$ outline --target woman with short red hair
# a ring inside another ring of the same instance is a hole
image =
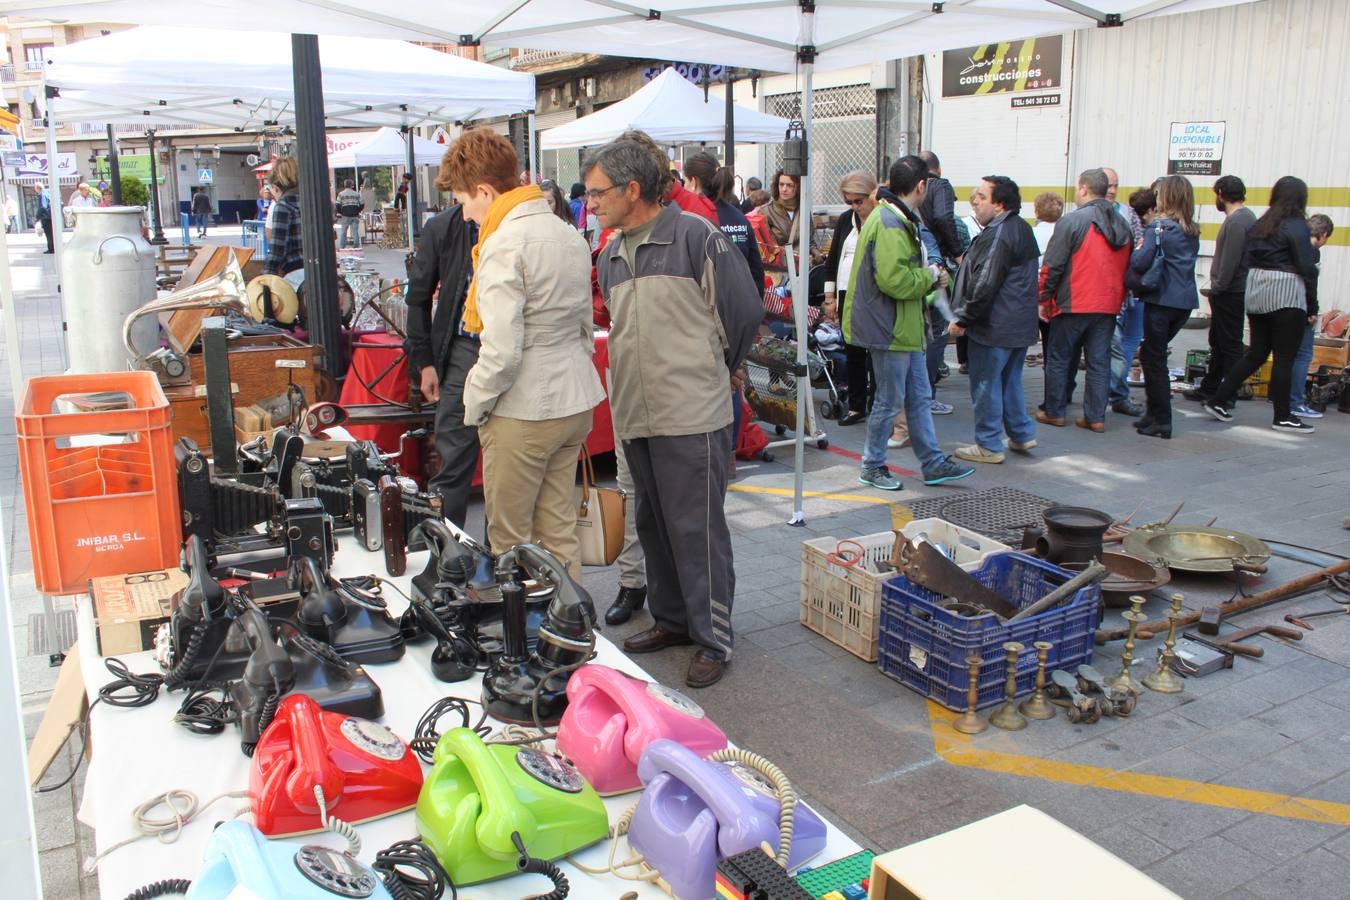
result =
[[[474,273],[463,314],[463,329],[480,335],[481,347],[476,365],[469,372],[464,389],[465,423],[478,427],[483,456],[484,493],[490,546],[497,554],[521,543],[536,542],[554,553],[578,581],[581,576],[574,489],[578,453],[591,428],[592,410],[605,396],[591,358],[593,351],[589,246],[576,229],[552,213],[538,185],[517,185],[518,159],[509,140],[484,128],[466,132],[446,151],[436,183],[439,189],[452,192],[466,219],[479,223],[479,239],[473,250]]]

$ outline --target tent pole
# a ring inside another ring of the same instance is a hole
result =
[[[528,142],[527,146],[528,158],[528,170],[531,183],[538,182],[537,147],[538,136],[535,111],[531,110],[528,114],[527,122],[528,132]]]
[[[417,177],[416,178],[414,137],[411,126],[403,126],[403,130],[407,144],[406,149],[407,157],[405,173],[410,176],[406,207],[408,248],[409,252],[415,252],[416,246],[416,233]]]
[[[8,236],[0,230],[0,304],[3,308],[6,350],[10,375],[13,404],[17,412],[23,391],[23,381],[17,318],[9,260]]]
[[[120,170],[119,154],[116,137],[113,126],[110,122],[107,126],[109,177],[113,205],[123,205]]]
[[[343,375],[338,315],[336,255],[324,117],[322,80],[318,36],[311,34],[291,34],[296,131],[296,153],[300,170],[300,192],[302,244],[304,262],[307,324],[311,343],[323,348],[322,368],[336,379]]]
[[[730,67],[728,65],[727,70],[725,94],[725,120],[724,153],[723,165],[729,168],[734,168],[735,158],[734,98],[733,91],[733,84]]]
[[[61,355],[63,371],[69,367],[68,344],[68,317],[62,283],[62,266],[64,254],[63,240],[64,236],[64,213],[60,188],[59,161],[56,139],[57,124],[54,109],[54,90],[47,87],[44,74],[43,84],[45,120],[45,135],[52,223],[55,277],[56,290],[61,310]],[[18,403],[20,386],[16,383],[14,399]]]
[[[797,355],[798,371],[803,373],[797,379],[797,419],[794,466],[794,511],[788,525],[804,526],[804,475],[806,430],[811,419],[808,408],[812,398],[807,360],[807,316],[811,239],[813,235],[812,209],[813,169],[812,157],[813,153],[813,71],[814,47],[809,54],[802,53],[802,118],[807,155],[798,203],[797,224],[802,263],[797,273],[793,293],[797,340]],[[810,41],[813,34],[813,13],[803,11],[804,25],[802,32]]]

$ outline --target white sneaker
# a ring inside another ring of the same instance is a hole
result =
[[[971,462],[995,464],[1002,463],[1006,457],[1004,453],[991,451],[977,444],[958,447],[952,454],[956,457]]]
[[[954,411],[954,407],[941,401],[933,400],[931,404],[931,413],[934,415],[951,415]]]
[[[1009,449],[1020,452],[1025,452],[1037,447],[1038,443],[1034,438],[1025,442],[1020,442],[1009,440],[1008,445]]]

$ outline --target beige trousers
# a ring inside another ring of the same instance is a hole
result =
[[[553,553],[579,583],[582,577],[576,523],[575,486],[579,451],[591,429],[592,411],[587,411],[558,419],[530,421],[493,415],[478,429],[483,458],[483,486],[490,548],[497,554],[521,543],[534,542]]]

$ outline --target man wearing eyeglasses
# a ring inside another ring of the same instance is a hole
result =
[[[735,583],[731,541],[723,510],[733,435],[727,385],[748,351],[762,314],[761,297],[742,258],[714,224],[683,212],[676,204],[661,206],[662,168],[645,144],[623,138],[597,150],[582,167],[588,204],[604,227],[620,231],[599,251],[597,276],[603,302],[610,315],[610,399],[616,433],[636,488],[636,527],[646,559],[648,600],[656,625],[625,640],[624,651],[640,654],[688,644],[697,645],[685,682],[696,689],[718,682],[732,656],[731,612]]]

